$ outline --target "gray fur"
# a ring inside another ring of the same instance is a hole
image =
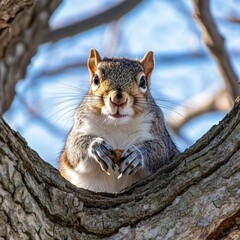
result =
[[[136,75],[142,71],[143,71],[143,69],[139,61],[135,60],[130,60],[126,58],[105,58],[99,63],[98,67],[101,71],[103,75],[103,79],[107,79],[110,83],[110,84],[113,89],[121,89],[124,91],[129,91],[129,89],[133,84],[133,80],[135,80]]]
[[[87,188],[91,190],[98,191],[114,192],[120,190],[136,181],[141,179],[153,173],[162,166],[170,163],[172,158],[178,153],[178,151],[170,136],[166,127],[162,112],[153,99],[150,92],[148,90],[144,98],[140,99],[138,104],[142,110],[141,115],[144,117],[139,126],[150,126],[148,135],[152,135],[151,139],[146,136],[146,139],[136,138],[135,142],[125,150],[121,157],[122,164],[118,167],[118,174],[123,175],[125,180],[117,182],[120,186],[113,187],[111,182],[107,183],[103,188],[94,186],[94,182],[90,185],[82,183],[76,183],[70,176],[65,178],[79,186]],[[89,181],[98,176],[100,183],[108,170],[114,171],[115,167],[111,160],[114,156],[114,149],[109,142],[106,141],[101,134],[105,134],[105,138],[112,140],[107,134],[108,128],[107,123],[104,123],[102,116],[94,112],[92,107],[99,102],[103,103],[103,99],[99,97],[93,101],[90,94],[85,98],[76,111],[73,127],[69,134],[64,148],[69,164],[79,175],[88,173]],[[102,79],[107,82],[111,90],[116,90],[127,91],[130,95],[135,85],[136,89],[136,76],[144,70],[140,62],[136,60],[130,60],[126,58],[105,58],[96,66],[101,72]],[[119,128],[127,136],[130,126],[137,128],[137,118],[132,117],[131,122],[121,125],[116,125],[115,128]],[[144,137],[144,129],[139,128],[134,133]],[[83,129],[91,128],[91,123],[95,132],[87,132]],[[113,130],[108,133],[114,134],[114,127],[112,125]],[[133,176],[133,178],[128,179],[128,176]],[[110,181],[115,181],[113,177]]]

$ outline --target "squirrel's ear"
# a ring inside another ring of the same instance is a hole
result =
[[[140,62],[144,70],[144,72],[146,76],[146,77],[149,81],[149,78],[151,74],[154,67],[154,56],[153,51],[148,51],[150,52],[147,52]]]
[[[97,68],[98,63],[102,60],[101,59],[100,55],[96,49],[92,49],[91,48],[90,53],[88,60],[88,69],[91,76],[92,78],[93,76],[94,75]]]

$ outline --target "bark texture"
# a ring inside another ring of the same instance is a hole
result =
[[[153,176],[140,182],[123,192],[118,194],[95,193],[77,188],[66,181],[60,176],[58,171],[40,158],[17,133],[10,129],[1,118],[0,123],[0,237],[7,239],[97,239],[101,238],[108,239],[220,239],[237,239],[229,236],[239,236],[240,198],[240,99],[238,98],[233,109],[222,121],[219,125],[215,126],[193,146],[175,158],[172,164],[161,169]]]
[[[12,102],[15,95],[15,86],[18,80],[22,79],[25,75],[27,67],[32,57],[36,51],[38,45],[44,32],[46,32],[48,28],[48,21],[51,15],[58,5],[60,4],[61,0],[48,1],[44,0],[39,1],[35,0],[0,0],[0,115],[8,109]]]

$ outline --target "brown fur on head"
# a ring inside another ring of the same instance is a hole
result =
[[[150,95],[149,89],[150,85],[150,78],[154,65],[154,59],[152,50],[148,52],[141,61],[124,58],[107,58],[101,59],[100,55],[97,50],[91,49],[88,61],[88,67],[90,75],[90,83],[89,96],[93,96],[95,104],[91,104],[96,112],[107,116],[111,119],[118,119],[126,117],[133,117],[144,111],[144,108],[147,108],[147,102]]]

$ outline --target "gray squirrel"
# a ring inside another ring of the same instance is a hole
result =
[[[101,58],[97,50],[91,49],[88,61],[88,68],[90,75],[90,85],[88,93],[80,104],[75,113],[73,126],[67,138],[65,146],[60,157],[60,174],[73,184],[79,187],[98,192],[118,192],[138,181],[152,174],[162,166],[168,164],[175,155],[179,152],[172,140],[166,127],[162,112],[154,100],[150,92],[150,78],[154,65],[154,58],[152,50],[148,52],[141,61],[124,58]]]

